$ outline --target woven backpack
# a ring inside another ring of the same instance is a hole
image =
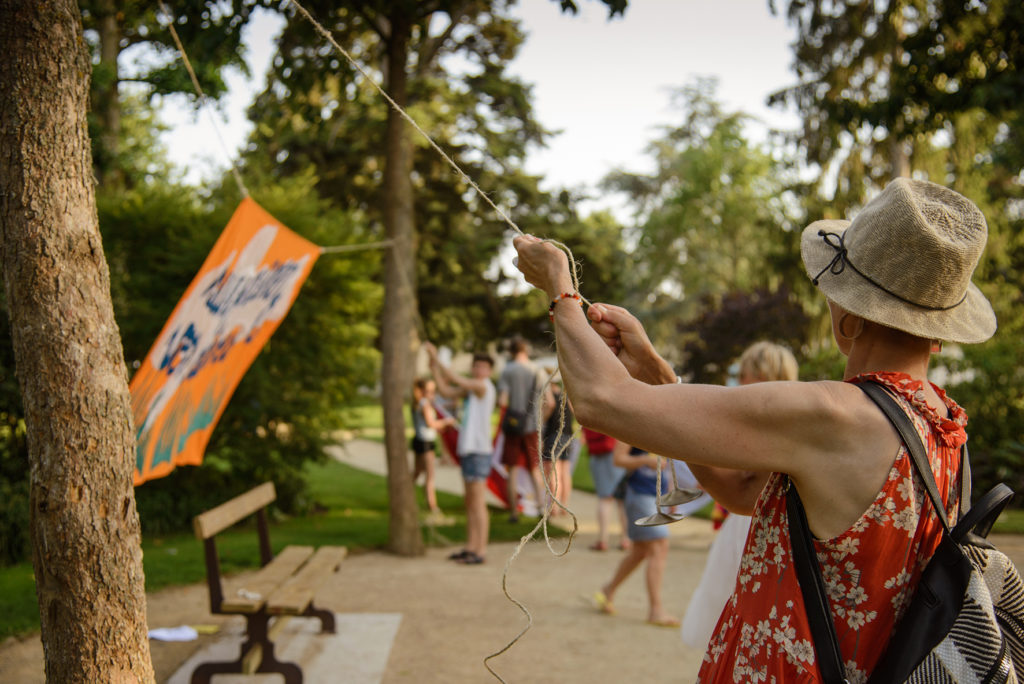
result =
[[[955,527],[951,528],[922,442],[911,421],[899,405],[878,383],[866,382],[858,385],[885,413],[899,433],[943,527],[942,540],[922,574],[908,609],[895,627],[891,640],[868,680],[868,684],[892,684],[903,682],[918,684],[958,684],[968,682],[1017,683],[1019,671],[1024,676],[1024,583],[1010,559],[985,540],[993,524],[1014,493],[1004,484],[997,485],[974,506],[962,514]],[[787,508],[795,564],[823,680],[829,684],[847,682],[835,628],[805,513],[795,487],[788,487]],[[970,491],[969,465],[965,448],[962,469],[962,507],[969,505]]]

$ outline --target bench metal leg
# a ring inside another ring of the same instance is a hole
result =
[[[311,603],[302,615],[319,618],[321,625],[321,633],[336,633],[335,615],[332,611],[324,609],[317,609]]]
[[[286,684],[302,684],[303,680],[303,674],[301,668],[294,663],[277,661],[275,657],[273,644],[269,641],[264,645],[263,658],[256,673],[279,673],[283,675]]]
[[[220,662],[204,663],[198,666],[193,672],[190,680],[191,684],[209,684],[213,675],[220,674],[234,674],[241,673],[242,669],[242,662],[240,658],[238,661],[230,662]]]
[[[264,610],[257,613],[247,615],[246,641],[241,645],[239,660],[207,663],[200,664],[193,672],[190,684],[210,684],[212,675],[242,673],[244,669],[244,662],[248,653],[255,648],[260,650],[262,655],[256,673],[279,673],[283,675],[286,684],[303,684],[303,676],[301,668],[295,663],[277,661],[274,652],[274,646],[268,635],[268,622],[270,617]],[[333,633],[333,614],[330,614],[332,631]]]

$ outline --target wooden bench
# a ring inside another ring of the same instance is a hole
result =
[[[275,659],[273,640],[289,616],[312,616],[320,619],[322,633],[335,633],[334,613],[314,607],[312,603],[314,593],[339,567],[347,552],[345,547],[329,547],[287,546],[275,557],[271,552],[266,507],[277,498],[273,483],[267,482],[193,518],[195,534],[204,544],[211,612],[215,614],[243,614],[247,620],[246,638],[237,661],[201,663],[192,673],[191,684],[208,684],[214,674],[243,673],[282,673],[286,684],[302,684],[302,669],[294,663],[281,662]],[[261,569],[252,576],[230,584],[226,593],[222,582],[219,557],[215,543],[215,535],[256,512]]]

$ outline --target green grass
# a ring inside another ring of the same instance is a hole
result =
[[[271,520],[270,538],[275,552],[288,545],[346,545],[352,553],[385,547],[388,540],[388,504],[385,478],[332,461],[307,467],[307,475],[311,496],[321,507],[321,512],[304,516]],[[155,591],[164,587],[189,584],[206,580],[202,544],[191,534],[182,534],[143,539],[144,565],[147,591]],[[0,569],[0,640],[39,629],[38,611],[31,564],[26,563]],[[258,544],[253,522],[247,521],[216,536],[222,571],[227,574],[258,566]],[[465,524],[462,497],[438,492],[439,506],[456,520],[455,525],[438,528],[438,532],[453,543],[465,541]],[[533,523],[527,519],[515,524],[508,523],[503,511],[494,510],[491,521],[491,541],[517,541],[531,529]],[[417,495],[421,510],[427,509],[422,492],[418,487]],[[557,536],[564,533],[553,527],[550,534]]]
[[[1009,510],[1004,510],[993,526],[992,532],[1000,534],[1024,534],[1024,510],[1018,509],[1013,509]]]
[[[0,642],[10,636],[38,630],[39,622],[34,579],[31,565],[27,562],[10,567],[0,568]]]
[[[573,473],[573,489],[592,493],[596,492],[589,465],[589,453],[584,442],[582,446],[580,455],[577,464]]]
[[[355,431],[369,429],[377,430],[383,428],[383,422],[382,407],[378,401],[373,400],[368,403],[351,407],[345,410],[344,423],[347,428]]]

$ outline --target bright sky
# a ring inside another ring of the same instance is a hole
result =
[[[797,117],[765,107],[766,95],[796,80],[789,68],[793,33],[782,18],[770,15],[766,0],[631,0],[625,16],[608,22],[605,5],[594,0],[578,0],[582,12],[575,16],[561,14],[558,3],[551,0],[522,0],[515,10],[529,36],[510,70],[533,87],[536,118],[547,128],[561,131],[545,150],[535,151],[527,161],[528,171],[546,176],[546,188],[592,186],[612,169],[647,170],[644,152],[648,142],[659,135],[659,126],[674,124],[679,116],[670,109],[669,90],[691,83],[696,76],[716,76],[719,80],[718,98],[730,109],[743,110],[774,126],[794,127]],[[246,29],[252,77],[228,76],[231,92],[216,115],[221,136],[232,153],[241,146],[251,127],[244,112],[254,94],[262,88],[280,19],[263,12]],[[173,129],[164,137],[174,161],[189,170],[188,180],[209,177],[227,166],[207,111],[198,117],[183,107],[181,98],[167,98],[162,117]],[[615,206],[606,202],[593,202],[589,206]]]

